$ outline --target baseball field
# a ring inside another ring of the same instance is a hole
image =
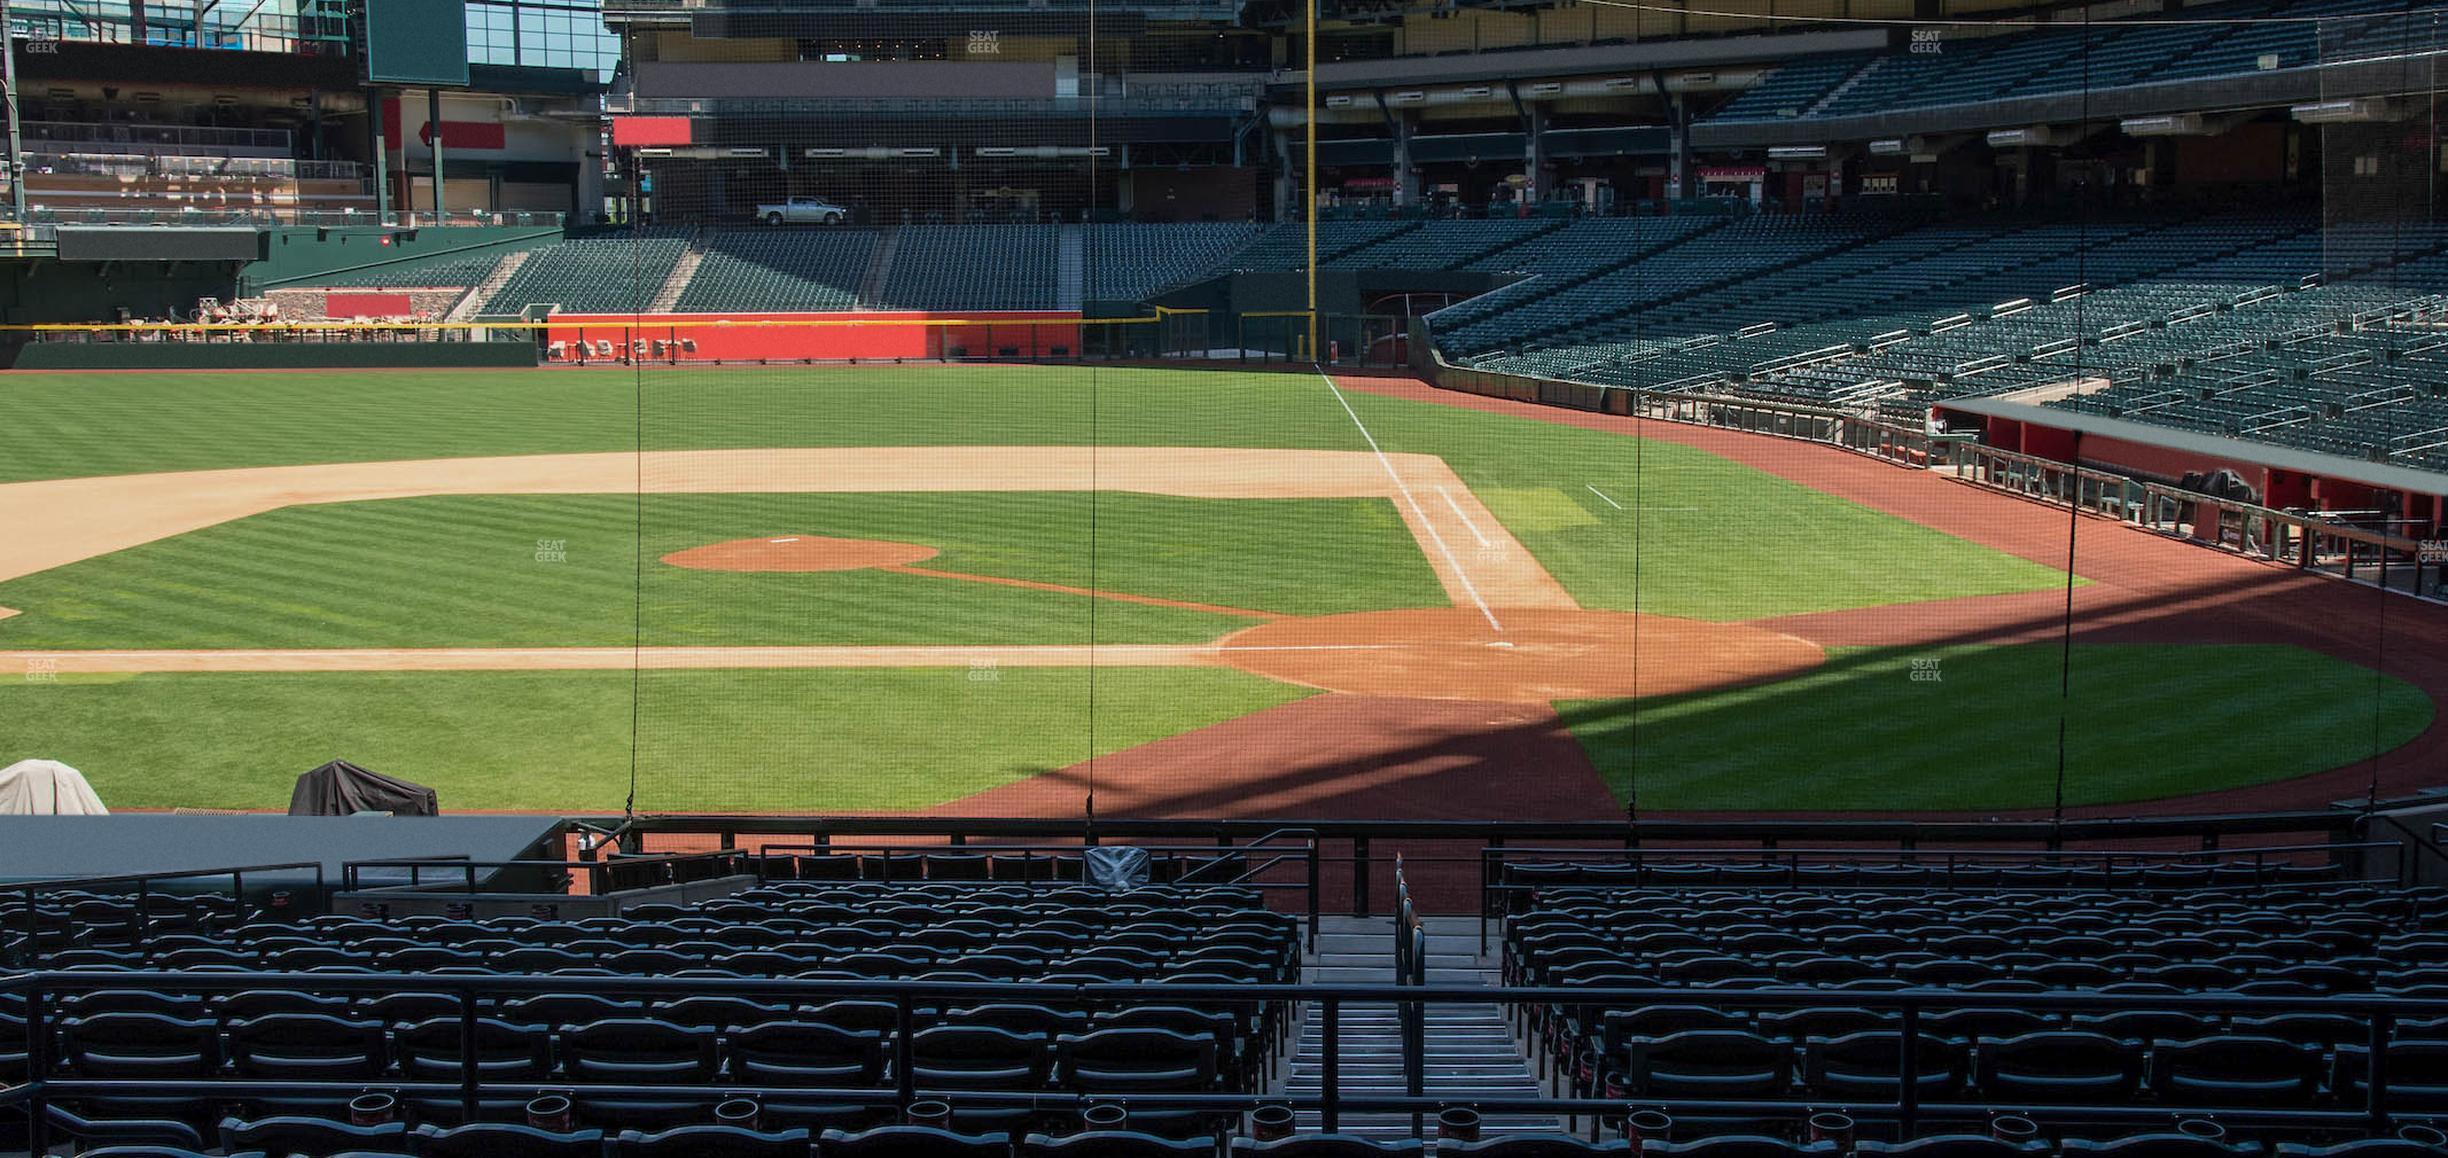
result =
[[[1065,811],[1096,782],[1101,813],[1302,815],[1374,798],[1377,814],[1601,816],[1642,811],[1995,811],[2119,805],[2330,784],[2432,750],[2441,674],[2428,611],[2384,621],[2370,594],[2091,521],[2077,532],[2069,583],[2064,512],[1817,446],[1443,396],[1414,384],[1283,373],[1112,368],[931,366],[314,373],[9,374],[0,377],[0,759],[54,757],[82,769],[113,808],[279,809],[297,772],[337,757],[434,786],[451,810],[692,811]]]

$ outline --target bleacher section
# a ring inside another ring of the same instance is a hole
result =
[[[1063,297],[1059,268],[1061,227],[1050,225],[916,225],[900,227],[893,263],[883,285],[884,301],[871,304],[880,308],[913,308],[958,310],[1048,310],[1060,308]]]
[[[332,915],[246,906],[225,896],[48,889],[0,899],[0,926],[44,973],[0,994],[0,1078],[42,1077],[46,1122],[84,1144],[135,1143],[147,1157],[224,1153],[627,1158],[671,1156],[1082,1158],[1420,1155],[1405,1125],[1374,1125],[1372,1136],[1262,1143],[1248,1109],[1322,1088],[1293,1045],[1328,1032],[1348,1048],[1394,1023],[1401,989],[1248,989],[1303,980],[1312,930],[1244,885],[1189,882],[1250,867],[1238,850],[1155,855],[1156,884],[1117,892],[1083,882],[1081,852],[935,846],[733,858],[682,878],[734,892],[687,905],[630,899],[620,915],[564,919],[548,894],[525,916],[390,916],[380,893]],[[1440,1154],[1549,1158],[1636,1153],[1618,1135],[1643,1129],[1639,1152],[1663,1158],[2263,1158],[2421,1158],[2441,1145],[2422,1124],[2448,1105],[2448,888],[2400,883],[2381,845],[2178,853],[1484,850],[1486,911],[1499,921],[1489,972],[1510,987],[1485,1049],[1537,1067],[1539,1098],[1584,1098],[1557,1133],[1467,1141],[1426,1115]],[[1405,1049],[1387,1034],[1388,1051],[1335,1054],[1334,1088],[1345,1099],[1400,1096]],[[1450,1024],[1457,981],[1419,1002],[1421,1044]],[[127,1083],[218,1083],[207,1098]],[[251,985],[231,971],[280,972],[279,985]],[[405,889],[402,904],[450,899]]]
[[[566,312],[611,312],[643,310],[687,245],[685,231],[649,229],[628,233],[562,240],[533,250],[527,262],[481,308],[489,314],[515,314],[532,305],[557,304]]]
[[[853,229],[786,230],[766,228],[711,231],[700,240],[704,258],[678,298],[679,312],[779,311],[838,311],[858,308],[857,293],[880,239],[877,231]]]
[[[1584,328],[1700,291],[1743,280],[1865,242],[1902,224],[1889,219],[1835,215],[1764,215],[1739,219],[1706,232],[1706,243],[1684,241],[1625,264],[1613,266],[1567,284],[1543,285],[1490,314],[1475,307],[1462,313],[1463,323],[1450,331],[1453,342],[1464,349],[1514,345]],[[1435,318],[1450,325],[1446,313]]]
[[[1326,240],[1321,229],[1321,268],[1360,269],[1446,270],[1463,268],[1480,259],[1507,250],[1564,224],[1556,219],[1462,219],[1432,222],[1329,257],[1324,256]]]
[[[2447,979],[2437,956],[2448,905],[2440,891],[2318,884],[2320,866],[2166,865],[2138,871],[2139,893],[2079,867],[1974,864],[1955,882],[1929,866],[1535,862],[1506,866],[1518,911],[1506,921],[1505,978],[1523,985],[1681,989],[1689,998],[1632,1007],[1596,1002],[1548,1007],[1530,1022],[1538,1047],[1584,1096],[1789,1098],[1835,1103],[1894,1097],[1898,1080],[1899,1018],[1869,995],[1917,985],[1983,995],[1986,1005],[1927,1013],[1920,1019],[1920,1078],[1924,1100],[2120,1107],[2147,1100],[2284,1109],[2360,1103],[2373,1037],[2370,1019],[2352,1014],[2175,1007],[2202,993],[2309,1000],[2335,994],[2434,994]],[[2394,1055],[2448,1057],[2448,1020],[2401,1021],[2380,1037]],[[2142,1006],[2102,1012],[2030,1007],[2018,996],[2069,991],[2139,996]],[[1824,1005],[1745,1004],[1742,988],[1799,985],[1828,991]],[[2427,1077],[2396,1097],[2428,1098]]]
[[[1173,287],[1207,277],[1255,240],[1261,231],[1256,225],[1228,223],[1147,224],[1130,223],[1101,223],[1083,226],[1087,257],[1087,298],[1102,301],[1138,301]]]
[[[480,283],[500,261],[500,255],[492,254],[479,257],[446,260],[394,267],[355,270],[314,279],[321,285],[336,287],[399,288],[416,287],[471,287]]]
[[[1303,223],[1291,222],[1269,226],[1254,242],[1229,258],[1224,266],[1228,270],[1284,272],[1302,269],[1306,266],[1307,228]],[[1321,269],[1332,265],[1340,256],[1424,225],[1413,221],[1320,221],[1317,226],[1317,257]]]
[[[1911,227],[1822,218],[1806,226],[1755,218],[1716,229],[1594,276],[1569,259],[1542,271],[1537,241],[1490,260],[1521,259],[1537,276],[1431,316],[1449,358],[1479,368],[1654,389],[1710,391],[1816,405],[1863,407],[1915,422],[1930,402],[2095,377],[2113,381],[2113,389],[2045,400],[2069,409],[2406,465],[2448,467],[2448,391],[2413,326],[2429,314],[2403,312],[2448,287],[2448,230],[2425,226],[2329,226],[2281,210],[2199,216],[2164,212],[2050,221],[2019,217]],[[2284,342],[2300,330],[2358,331],[2339,348]],[[1748,273],[1692,283],[1719,270]]]
[[[1938,29],[1940,39],[1903,50],[1868,57],[1848,55],[1786,63],[1704,119],[1724,123],[1774,121],[1805,117],[1842,117],[2133,85],[2305,67],[2323,62],[2325,36],[2329,55],[2371,51],[2361,43],[2371,39],[2353,18],[2401,13],[2417,6],[2407,0],[2302,0],[2296,3],[2203,4],[2121,21],[2065,22],[2028,31],[1978,36],[1955,28]]]

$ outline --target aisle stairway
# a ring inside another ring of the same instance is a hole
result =
[[[901,231],[893,226],[882,229],[878,243],[872,250],[868,266],[859,283],[857,301],[861,308],[876,309],[892,309],[896,304],[885,300],[884,290],[898,247]]]
[[[647,313],[665,313],[676,309],[683,294],[706,257],[702,237],[695,237],[681,254],[646,307]]]
[[[1536,1097],[1542,1092],[1497,1005],[1437,1005],[1427,1008],[1425,1094],[1452,1104],[1467,1104],[1491,1097]],[[1345,1097],[1400,1096],[1404,1088],[1399,1021],[1392,1003],[1352,1004],[1339,1011],[1340,1085]],[[1321,920],[1318,952],[1304,970],[1304,981],[1317,984],[1390,984],[1393,979],[1393,923],[1391,918],[1328,918]],[[1428,984],[1439,986],[1491,986],[1496,983],[1494,958],[1480,958],[1477,924],[1472,918],[1428,918]],[[1314,1003],[1308,1010],[1283,1092],[1297,1097],[1319,1093],[1324,1051],[1322,1019]],[[1409,1114],[1342,1114],[1341,1131],[1377,1138],[1409,1137],[1412,1126]],[[1485,1137],[1556,1129],[1554,1117],[1489,1114],[1482,1128]],[[1317,1113],[1303,1113],[1299,1124],[1304,1131],[1321,1128]],[[1436,1128],[1431,1114],[1424,1129],[1432,1138]]]
[[[475,318],[525,264],[534,251],[522,248],[503,255],[492,271],[455,304],[444,319],[451,322],[469,321]]]
[[[1057,264],[1058,294],[1057,308],[1072,312],[1081,309],[1085,296],[1086,274],[1085,245],[1082,227],[1074,223],[1061,226],[1058,243],[1058,260]]]

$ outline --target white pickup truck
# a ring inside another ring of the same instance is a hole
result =
[[[819,198],[807,197],[793,197],[782,203],[757,205],[756,216],[767,225],[796,224],[839,224],[847,219],[848,210]]]

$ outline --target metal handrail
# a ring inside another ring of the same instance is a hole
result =
[[[908,1065],[920,1002],[1032,1001],[1043,1004],[1312,1002],[1320,1009],[1324,1066],[1319,1093],[1288,1098],[1256,1091],[1093,1096],[1134,1106],[1240,1111],[1270,1102],[1319,1111],[1330,1131],[1342,1110],[1430,1113],[1441,1104],[1423,1095],[1347,1097],[1339,1089],[1340,1009],[1350,1003],[1636,1006],[1690,1001],[1694,990],[1675,987],[1501,987],[1397,985],[944,982],[591,976],[583,980],[589,992],[618,995],[728,995],[813,1001],[849,997],[889,1000],[900,1010],[892,1042],[898,1086],[839,1089],[775,1088],[486,1081],[480,1066],[462,1065],[460,1082],[379,1082],[386,1090],[458,1097],[473,1111],[483,1096],[583,1089],[594,1096],[699,1099],[764,1096],[884,1106],[942,1094],[916,1085]],[[335,993],[435,992],[457,997],[462,1005],[462,1057],[473,1057],[482,996],[568,991],[570,977],[444,974],[207,973],[48,971],[0,979],[0,993],[24,994],[29,1051],[26,1100],[40,1153],[52,1098],[146,1094],[208,1098],[363,1091],[367,1082],[289,1082],[251,1078],[175,1080],[98,1080],[56,1076],[48,1047],[56,997],[104,989],[147,988],[165,992],[224,993],[256,988]],[[2448,1013],[2448,999],[2370,996],[2280,997],[2228,994],[2139,995],[2062,991],[2015,995],[2016,1005],[2044,1012],[2092,1012],[2141,1009],[2243,1013],[2338,1013],[2369,1018],[2367,1072],[2360,1109],[2217,1108],[2216,1116],[2236,1122],[2385,1127],[2393,1117],[2387,1095],[2390,1038],[2398,1019]],[[1990,1105],[1919,1101],[1919,1049],[1900,1050],[1896,1097],[1835,1104],[1799,1091],[1789,1097],[1642,1099],[1674,1112],[1777,1115],[1829,1109],[1896,1118],[1909,1130],[1920,1117],[1984,1115]],[[1843,993],[1847,1005],[1897,1010],[1904,1041],[1917,1041],[1922,1018],[1929,1010],[1994,1005],[1998,995],[1916,988]],[[2165,1104],[2018,1106],[2026,1115],[2110,1122],[2160,1121],[2192,1108]],[[1782,987],[1708,993],[1717,1002],[1749,1009],[1806,1009],[1832,1000],[1825,988]],[[1478,1109],[1599,1115],[1623,1112],[1622,1099],[1541,1097],[1476,1099]],[[961,1090],[953,1095],[969,1103],[1060,1108],[1080,1106],[1093,1097],[1079,1092]],[[1406,1037],[1407,1060],[1416,1064],[1425,1042]]]
[[[728,859],[736,861],[746,859],[747,853],[725,852],[659,854],[601,859],[559,860],[536,859],[479,860],[456,854],[380,859],[345,862],[342,867],[343,892],[420,892],[429,888],[422,879],[422,870],[445,867],[459,870],[465,892],[475,893],[479,870],[528,869],[587,870],[591,883],[600,886],[617,865],[705,863]],[[407,884],[362,886],[360,876],[364,869],[411,869],[411,879]]]
[[[41,951],[41,924],[37,899],[43,892],[84,891],[111,885],[133,885],[137,903],[129,909],[129,927],[133,942],[140,947],[150,944],[151,915],[147,904],[154,882],[224,876],[230,877],[230,896],[235,904],[245,906],[245,877],[250,874],[312,870],[318,904],[328,895],[322,861],[292,861],[243,866],[74,877],[6,883],[0,890],[22,895],[26,953],[37,956]]]
[[[1396,854],[1394,872],[1396,895],[1394,984],[1399,988],[1417,989],[1426,987],[1426,933],[1408,886],[1403,854]],[[1417,1099],[1425,1095],[1425,1003],[1404,1000],[1396,1005],[1402,1041],[1406,1097]],[[1424,1136],[1425,1114],[1416,1108],[1411,1115],[1411,1134],[1415,1138]]]

